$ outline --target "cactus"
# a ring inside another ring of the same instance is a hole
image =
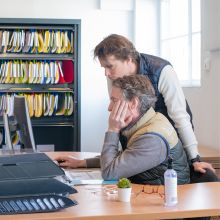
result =
[[[126,178],[123,178],[119,179],[119,180],[117,184],[118,188],[131,188],[131,182]]]

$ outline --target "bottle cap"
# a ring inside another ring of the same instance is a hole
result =
[[[168,160],[168,169],[172,169],[173,167],[173,161],[172,157],[169,157]]]

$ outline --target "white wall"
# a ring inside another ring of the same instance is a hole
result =
[[[133,26],[133,14],[130,10],[132,1],[127,1],[123,3],[128,4],[128,8],[126,10],[122,10],[116,5],[112,10],[108,10],[108,7],[112,5],[110,1],[90,0],[8,0],[0,0],[1,10],[1,18],[32,18],[81,19],[81,139],[82,151],[101,151],[104,135],[107,125],[108,114],[107,110],[108,106],[108,98],[106,80],[104,76],[104,72],[99,63],[94,61],[92,52],[95,46],[106,36],[112,33],[117,33],[131,37],[131,30]],[[103,10],[100,10],[100,3],[102,3]]]
[[[210,58],[210,70],[206,71],[204,68],[204,62],[202,62],[202,78],[201,87],[197,88],[185,88],[184,91],[192,109],[194,118],[195,131],[197,138],[199,142],[199,146],[218,149],[220,153],[220,149],[220,85],[220,27],[219,23],[220,17],[219,13],[220,7],[220,0],[210,0],[208,1],[204,0],[202,6],[203,13],[202,20],[202,60],[204,61]]]
[[[105,0],[6,0],[0,0],[2,18],[32,18],[81,19],[81,88],[81,137],[82,151],[100,151],[102,146],[103,139],[107,124],[108,115],[107,111],[108,103],[108,98],[106,82],[103,70],[99,67],[99,63],[93,61],[92,51],[96,45],[106,36],[112,33],[116,33],[124,35],[134,41],[134,29],[135,31],[134,20],[135,16],[131,10],[133,0],[123,0],[123,5],[117,5],[117,1]],[[209,72],[202,72],[202,86],[199,88],[185,88],[184,92],[192,108],[194,115],[195,132],[201,146],[220,149],[220,102],[219,98],[220,92],[220,52],[211,52],[211,68]],[[220,0],[210,0],[204,1],[203,30],[204,41],[203,44],[203,55],[205,50],[220,48],[220,27],[219,22]],[[127,10],[122,10],[124,5]],[[100,11],[100,4],[102,8]]]

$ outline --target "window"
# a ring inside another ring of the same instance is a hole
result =
[[[201,77],[201,0],[135,0],[134,11],[134,42],[136,47],[139,52],[160,56],[165,59],[171,62],[183,86],[199,86]]]
[[[196,86],[200,85],[201,71],[201,8],[201,4],[200,0],[159,0],[159,6],[157,12],[159,14],[160,18],[158,22],[160,27],[158,32],[159,38],[158,44],[159,50],[159,56],[163,57],[171,62],[183,86]]]

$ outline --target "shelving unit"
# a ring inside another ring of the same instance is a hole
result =
[[[31,119],[36,145],[54,145],[55,151],[80,151],[80,38],[81,24],[80,20],[60,19],[0,19],[0,102],[3,103],[3,96],[11,97],[15,94],[22,94],[27,96],[28,103]],[[2,117],[0,115],[0,130],[4,133]],[[38,106],[39,101],[42,105],[42,109],[39,110]],[[4,107],[7,109],[8,102]],[[29,100],[34,100],[34,104]],[[51,106],[55,106],[53,110]]]

